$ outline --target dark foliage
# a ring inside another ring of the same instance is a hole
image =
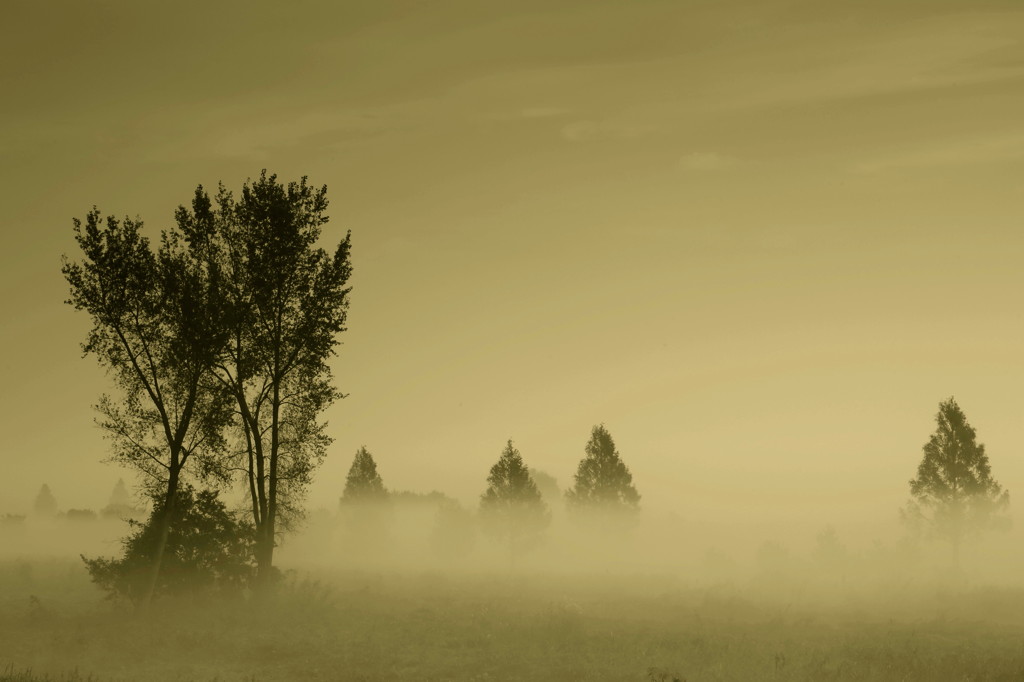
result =
[[[176,216],[178,228],[192,246],[205,252],[220,274],[223,314],[219,322],[229,338],[217,351],[216,377],[233,398],[237,417],[234,427],[240,458],[234,469],[242,471],[250,497],[260,573],[272,574],[273,553],[279,531],[301,517],[301,500],[331,441],[321,417],[324,410],[343,394],[335,387],[329,361],[339,343],[338,335],[345,330],[351,269],[349,235],[330,252],[316,246],[327,218],[326,186],[315,188],[304,179],[286,184],[263,171],[258,179],[245,183],[237,199],[221,185],[214,200],[198,186],[190,208],[179,207]]]
[[[377,470],[376,464],[372,456],[365,447],[361,447],[356,453],[346,479],[342,502],[358,502],[387,499],[387,493],[382,479]]]
[[[209,490],[196,491],[184,485],[179,491],[172,510],[170,527],[156,591],[157,595],[192,593],[199,591],[237,592],[248,586],[254,574],[253,551],[254,532],[251,524],[236,518],[218,498],[218,492]],[[161,497],[157,499],[153,511],[145,522],[128,521],[134,530],[123,542],[124,555],[119,559],[83,559],[94,582],[114,597],[123,597],[136,602],[144,593],[150,575],[149,571],[158,542]]]
[[[986,528],[1003,525],[1008,521],[1003,514],[1009,503],[1009,494],[992,478],[990,464],[983,444],[977,442],[975,429],[968,423],[965,414],[953,399],[942,402],[936,416],[937,428],[923,448],[924,455],[918,467],[917,476],[909,482],[912,499],[903,513],[905,519],[915,528],[926,529],[952,543],[955,549],[964,538]]]
[[[493,535],[509,544],[510,551],[517,553],[528,548],[539,540],[540,533],[550,524],[550,513],[519,452],[510,439],[497,462],[492,466],[488,478],[488,488],[481,497],[480,512],[485,528]]]
[[[581,509],[589,508],[595,510],[634,511],[638,508],[640,497],[632,483],[632,475],[621,459],[611,435],[603,425],[594,426],[585,450],[586,455],[579,463],[573,487],[566,492],[566,498],[570,508]]]
[[[231,417],[231,395],[215,378],[212,367],[228,337],[222,321],[224,317],[222,279],[218,264],[211,261],[201,244],[208,232],[163,231],[155,248],[143,234],[141,220],[106,218],[95,207],[83,221],[74,219],[74,233],[81,252],[81,261],[64,260],[62,271],[70,287],[69,304],[88,314],[93,325],[82,346],[84,353],[94,355],[116,384],[116,394],[102,396],[97,406],[100,424],[113,444],[113,459],[144,474],[148,493],[163,495],[156,520],[158,540],[153,551],[150,584],[140,602],[144,608],[158,579],[170,515],[187,464],[201,476],[225,478],[223,432]]]

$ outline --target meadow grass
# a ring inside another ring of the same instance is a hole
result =
[[[160,601],[146,618],[104,600],[74,562],[47,561],[0,564],[0,672],[0,681],[89,680],[272,681],[297,680],[653,680],[720,681],[793,680],[1024,680],[1024,594],[1014,590],[894,590],[851,594],[828,602],[807,596],[806,588],[779,585],[757,592],[732,586],[693,587],[671,576],[552,575],[332,572],[290,579],[273,600],[195,598]]]

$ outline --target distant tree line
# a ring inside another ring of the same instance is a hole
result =
[[[549,475],[527,466],[519,451],[509,439],[487,477],[487,487],[480,497],[478,512],[483,530],[506,547],[510,557],[514,559],[538,544],[551,521],[550,503],[558,492],[557,484]],[[574,518],[583,521],[596,516],[605,529],[628,528],[638,511],[640,496],[633,485],[631,473],[623,461],[610,434],[602,424],[594,427],[584,449],[586,454],[579,462],[573,486],[564,495],[567,509]],[[389,512],[388,501],[408,499],[411,492],[390,493],[385,487],[373,456],[364,446],[356,452],[347,476],[341,504],[354,546],[364,547],[383,538]],[[437,530],[466,522],[459,505],[435,492],[442,522]]]
[[[91,509],[68,509],[64,512],[59,511],[58,503],[48,484],[43,484],[37,494],[33,503],[33,514],[38,518],[48,518],[63,516],[68,519],[79,520],[89,520],[99,518],[118,519],[122,520],[143,518],[146,511],[134,505],[124,480],[119,478],[114,486],[107,505],[99,510],[99,514]]]

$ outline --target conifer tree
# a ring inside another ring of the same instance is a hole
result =
[[[141,519],[145,514],[144,510],[135,507],[132,503],[132,499],[123,479],[119,478],[112,491],[108,504],[101,511],[101,515],[106,518],[127,519]]]
[[[384,486],[382,478],[378,473],[376,464],[370,452],[363,446],[356,453],[346,479],[346,483],[341,500],[341,524],[345,545],[349,553],[365,559],[375,557],[386,551],[391,543],[391,528],[393,524],[393,513],[391,496]]]
[[[382,479],[377,470],[376,464],[372,456],[364,446],[359,449],[356,453],[346,479],[346,483],[341,502],[380,500],[386,498],[388,494],[384,486]]]
[[[39,492],[36,497],[34,504],[34,510],[37,515],[42,516],[54,516],[57,511],[57,504],[56,500],[47,484],[43,484]]]
[[[111,507],[129,507],[131,504],[131,499],[123,479],[119,478],[116,483],[107,506]]]
[[[951,543],[955,561],[957,561],[961,542],[970,535],[1005,520],[1000,514],[1009,506],[1009,495],[992,477],[989,461],[983,444],[976,442],[976,431],[968,422],[964,413],[953,399],[941,403],[936,417],[937,429],[923,448],[924,455],[918,467],[917,476],[909,482],[912,499],[903,513],[905,519],[914,525],[922,526]]]
[[[507,543],[513,557],[537,542],[541,533],[550,522],[550,513],[519,452],[510,439],[498,460],[492,467],[488,479],[488,488],[481,497],[480,510],[485,529],[497,538]]]
[[[594,426],[589,440],[585,447],[585,456],[579,463],[573,487],[566,492],[566,499],[570,508],[578,511],[633,512],[638,510],[640,496],[633,485],[631,473],[621,459],[611,435],[603,425]]]

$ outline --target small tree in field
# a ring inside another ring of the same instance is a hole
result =
[[[101,515],[106,518],[129,519],[140,519],[145,516],[145,512],[132,504],[132,499],[123,479],[119,478],[111,494],[108,504],[101,511]]]
[[[992,478],[989,462],[983,444],[977,443],[975,429],[970,426],[964,413],[953,399],[941,403],[936,417],[937,429],[923,448],[924,455],[918,467],[917,476],[909,482],[912,498],[903,513],[904,519],[919,528],[924,528],[951,543],[954,561],[958,561],[960,546],[964,539],[979,531],[1006,522],[1002,514],[1009,505],[1009,494]]]
[[[488,488],[481,497],[480,510],[484,528],[497,538],[507,543],[513,557],[537,542],[541,533],[551,521],[549,511],[519,452],[509,440],[498,461],[492,466],[488,479]]]
[[[56,500],[47,484],[43,484],[34,502],[34,511],[36,515],[50,517],[54,516],[57,512],[57,504]]]
[[[358,450],[348,473],[342,499],[343,503],[381,500],[387,498],[387,493],[373,457],[364,446]]]
[[[566,492],[566,501],[571,511],[595,514],[602,518],[621,519],[628,518],[639,509],[640,496],[633,485],[631,473],[621,459],[611,435],[603,425],[594,426],[585,450],[586,455],[579,463],[573,487]]]
[[[390,530],[393,518],[389,494],[384,485],[372,455],[365,447],[361,447],[356,453],[346,479],[346,483],[341,500],[341,520],[345,535],[345,542],[349,549],[367,555],[379,554],[390,542]]]
[[[108,504],[111,507],[126,507],[131,505],[131,498],[123,479],[119,478],[111,494]]]

